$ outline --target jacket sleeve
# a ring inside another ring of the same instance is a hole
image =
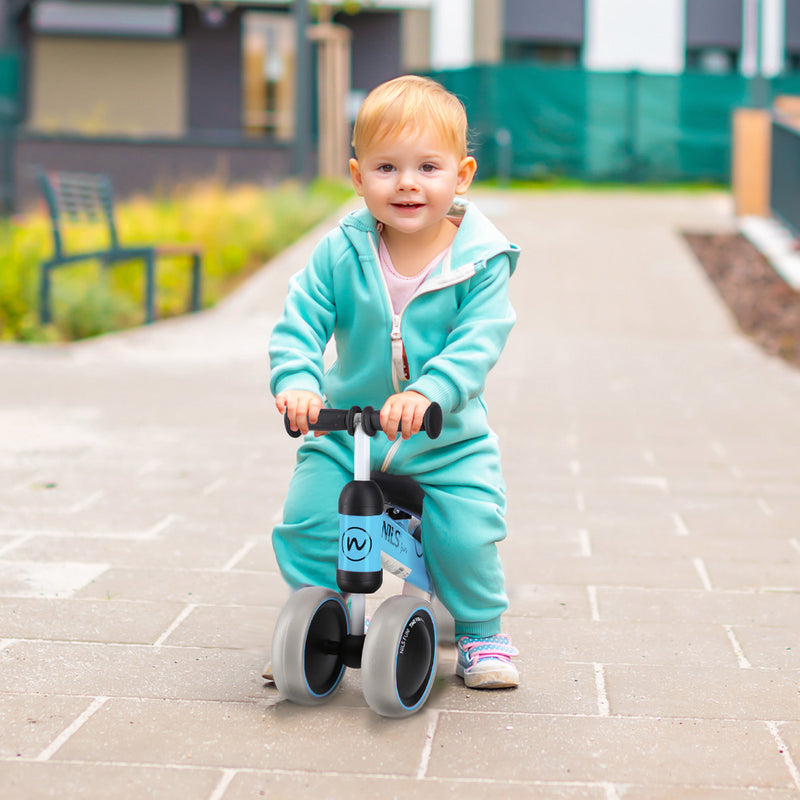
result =
[[[469,400],[482,393],[489,372],[500,356],[516,317],[508,295],[509,282],[512,266],[509,256],[504,253],[493,258],[470,280],[470,287],[459,309],[455,325],[449,335],[443,350],[426,363],[419,378],[404,388],[416,391],[439,403],[445,411],[457,412],[463,409]]]
[[[291,278],[283,311],[273,330],[269,345],[270,366],[271,370],[270,388],[274,396],[285,389],[302,389],[314,392],[322,397],[322,383],[324,371],[323,358],[325,348],[333,333],[336,313],[333,295],[333,261],[331,237],[328,236],[316,247],[304,269]]]

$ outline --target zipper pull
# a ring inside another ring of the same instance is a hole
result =
[[[391,337],[393,341],[399,340],[402,341],[401,328],[401,316],[397,314],[392,315],[392,322]]]
[[[392,320],[391,341],[392,367],[394,376],[399,380],[410,380],[410,375],[409,366],[401,332],[401,315],[393,315]]]

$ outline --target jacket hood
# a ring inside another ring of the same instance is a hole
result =
[[[451,261],[453,265],[475,264],[476,271],[482,269],[492,257],[504,253],[509,256],[510,267],[512,274],[515,269],[520,250],[505,237],[496,227],[472,202],[458,198],[454,201],[448,215],[459,227],[452,244]],[[364,252],[364,248],[369,246],[367,238],[377,247],[378,237],[378,222],[365,207],[347,215],[340,223],[341,230],[359,252]]]

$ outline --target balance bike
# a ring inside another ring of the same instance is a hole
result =
[[[284,698],[302,705],[318,705],[328,700],[337,689],[347,667],[361,669],[363,694],[369,706],[381,716],[402,718],[417,712],[426,701],[435,678],[437,662],[437,628],[431,601],[405,594],[391,597],[379,606],[365,631],[365,594],[376,592],[382,584],[384,568],[432,597],[432,584],[424,563],[419,530],[424,492],[413,479],[384,473],[370,473],[370,438],[381,430],[379,411],[354,407],[348,410],[321,409],[317,423],[308,426],[314,431],[346,431],[354,437],[354,480],[344,486],[339,499],[339,547],[337,582],[340,592],[312,585],[294,592],[279,614],[272,641],[271,663],[275,685]],[[442,411],[436,403],[427,409],[422,427],[430,438],[437,438],[442,428]],[[291,429],[285,417],[286,431],[295,438],[302,434]]]

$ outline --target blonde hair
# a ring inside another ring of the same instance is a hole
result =
[[[468,132],[466,111],[460,100],[437,82],[420,76],[407,75],[396,78],[378,86],[369,93],[358,112],[354,127],[352,143],[357,158],[372,143],[393,134],[424,129],[432,129],[441,136],[444,142],[462,159],[467,156],[467,138]]]

